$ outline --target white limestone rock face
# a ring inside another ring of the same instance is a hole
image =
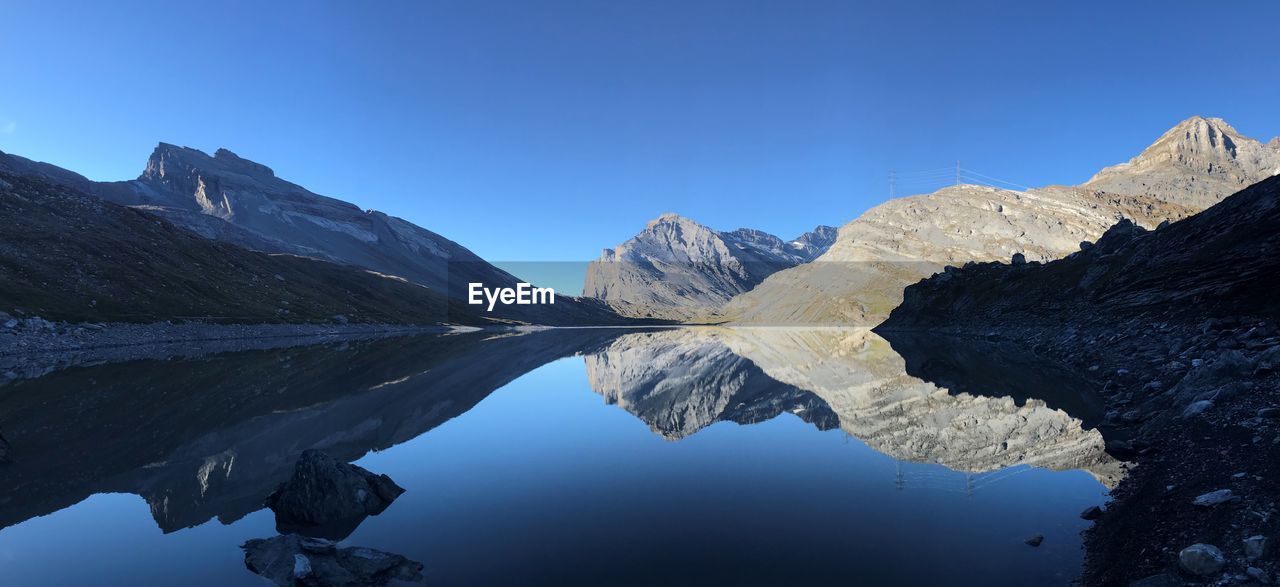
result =
[[[588,266],[583,295],[603,300],[626,316],[687,320],[719,307],[735,295],[749,290],[773,273],[808,261],[828,247],[833,228],[821,227],[790,242],[761,231],[749,229],[720,232],[675,214],[665,214],[649,223],[643,231],[615,248],[605,250],[600,258]]]
[[[1274,139],[1266,144],[1242,135],[1222,119],[1196,116],[1183,121],[1168,131],[1140,154],[1128,162],[1105,168],[1083,185],[1088,188],[1119,193],[1150,195],[1166,201],[1203,209],[1248,186],[1280,173],[1280,140]]]

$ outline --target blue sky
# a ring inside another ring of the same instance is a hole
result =
[[[99,180],[135,178],[158,140],[212,151],[221,146],[273,167],[279,175],[319,192],[398,215],[453,238],[493,261],[585,260],[632,235],[661,212],[676,211],[716,228],[756,227],[790,238],[820,223],[841,225],[887,197],[887,174],[949,167],[960,159],[966,167],[1023,184],[1079,183],[1101,167],[1128,159],[1175,122],[1194,114],[1224,117],[1244,133],[1264,140],[1280,133],[1280,68],[1274,36],[1280,5],[1274,2],[908,2],[696,0],[319,3],[66,2],[6,0],[1,26],[0,149],[61,165]]]

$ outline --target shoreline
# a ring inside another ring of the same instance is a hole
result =
[[[424,334],[464,333],[473,329],[446,325],[351,324],[215,324],[195,322],[181,323],[72,323],[52,322],[37,318],[0,320],[0,385],[19,380],[36,378],[55,371],[79,365],[150,359],[184,358],[229,352],[281,348],[346,341]]]
[[[1112,492],[1103,514],[1083,533],[1086,558],[1081,580],[1086,585],[1184,585],[1227,579],[1247,584],[1254,570],[1270,578],[1280,569],[1272,546],[1261,558],[1249,558],[1243,541],[1257,535],[1274,544],[1280,537],[1280,451],[1280,341],[1272,324],[1248,319],[1209,320],[1196,324],[1152,323],[1131,319],[1074,326],[1035,324],[932,328],[894,327],[876,329],[878,333],[925,334],[1019,345],[1045,360],[1076,370],[1095,385],[1106,401],[1106,415],[1098,425],[1113,456],[1135,464]],[[1221,571],[1198,576],[1180,567],[1180,551],[1195,544],[1214,545],[1226,559]],[[1196,504],[1197,498],[1226,489],[1231,499],[1208,506]]]

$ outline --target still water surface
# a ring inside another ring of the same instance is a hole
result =
[[[145,361],[71,369],[0,388],[0,427],[13,445],[13,463],[0,468],[0,573],[5,585],[270,585],[244,567],[241,542],[276,535],[274,517],[261,500],[289,476],[300,451],[316,447],[392,478],[408,491],[383,513],[365,520],[342,544],[377,548],[423,562],[426,582],[439,585],[584,584],[1069,584],[1082,564],[1079,511],[1102,502],[1122,472],[1090,425],[1094,403],[1070,378],[969,343],[888,342],[865,330],[678,329],[534,332],[517,336],[476,333],[229,354],[196,360]],[[1039,549],[1023,544],[1034,533],[1046,536]]]

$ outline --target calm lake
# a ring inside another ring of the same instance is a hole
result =
[[[273,514],[262,500],[290,476],[299,453],[313,447],[391,478],[408,491],[380,515],[367,518],[341,543],[400,554],[423,564],[426,582],[437,585],[930,584],[1070,584],[1083,563],[1080,511],[1104,503],[1124,468],[1104,452],[1102,436],[1092,428],[1097,404],[1073,377],[994,346],[926,339],[889,342],[865,329],[684,328],[664,330],[601,329],[421,336],[179,359],[78,367],[0,386],[0,429],[11,444],[11,463],[0,466],[0,579],[4,585],[271,585],[245,568],[242,542],[277,535]],[[1038,549],[1023,542],[1037,533],[1046,537]]]

